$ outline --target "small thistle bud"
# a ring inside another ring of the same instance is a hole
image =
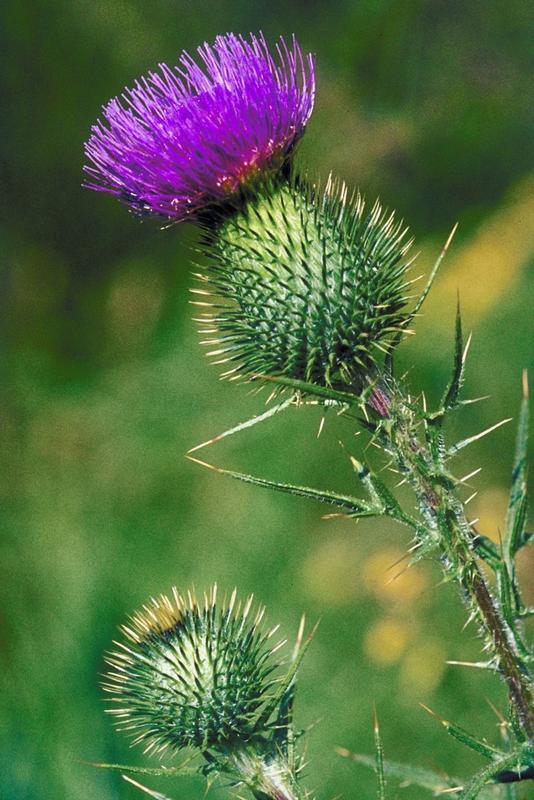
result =
[[[407,306],[407,253],[412,243],[406,240],[406,228],[377,203],[368,214],[359,195],[348,201],[346,187],[336,188],[330,181],[322,193],[292,181],[267,185],[214,231],[206,231],[205,251],[209,259],[208,273],[197,277],[203,282],[203,309],[198,320],[216,363],[229,363],[228,377],[265,375],[333,387],[350,387],[359,391],[373,372],[381,354],[387,353],[405,330],[412,317]],[[203,310],[212,301],[213,309]]]
[[[89,177],[86,187],[115,195],[137,213],[154,215],[175,221],[193,217],[211,207],[220,209],[259,177],[277,174],[285,165],[296,143],[303,133],[314,104],[314,67],[312,55],[303,55],[295,37],[289,45],[280,37],[273,57],[263,36],[245,37],[227,34],[217,37],[213,45],[203,44],[197,51],[199,66],[186,51],[182,53],[176,67],[159,64],[159,71],[150,73],[105,106],[102,119],[93,128],[85,149],[89,164],[84,169]]]
[[[135,743],[144,744],[146,752],[162,752],[168,748],[176,750],[188,746],[202,749],[228,747],[233,742],[247,743],[257,732],[255,727],[261,709],[273,692],[272,672],[278,665],[270,658],[276,647],[269,646],[269,640],[276,629],[266,631],[261,628],[264,608],[252,613],[252,596],[242,605],[236,602],[235,590],[228,604],[217,608],[215,587],[200,606],[190,592],[185,599],[174,589],[170,597],[160,596],[133,616],[122,629],[127,641],[117,643],[117,650],[106,658],[112,668],[103,687],[114,696],[116,707],[110,711],[120,727],[132,733]]]

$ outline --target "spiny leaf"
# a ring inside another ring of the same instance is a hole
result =
[[[195,775],[199,774],[196,768],[180,765],[173,767],[152,767],[154,768],[133,766],[121,764],[103,763],[94,763],[90,765],[97,768],[114,770],[136,774],[141,774],[157,776]]]
[[[122,775],[123,779],[146,794],[150,796],[156,800],[172,800],[167,796],[162,794],[162,793],[152,790],[138,782],[130,778],[126,775]]]
[[[217,467],[188,455],[190,460],[224,475],[265,488],[270,488],[285,493],[309,498],[341,508],[350,516],[356,517],[375,516],[380,514],[381,510],[373,507],[364,501],[353,497],[324,490],[319,490],[308,487],[272,481],[251,475]]]
[[[499,597],[503,615],[508,624],[512,622],[515,616],[516,606],[516,591],[515,582],[510,572],[507,561],[501,561],[497,570],[497,578]]]
[[[527,488],[526,484],[528,431],[529,417],[529,404],[527,375],[526,370],[523,374],[523,394],[517,434],[512,480],[506,523],[506,535],[504,540],[507,558],[510,562],[515,554],[525,543],[525,527],[527,512]]]
[[[421,704],[422,708],[439,721],[450,735],[458,741],[487,758],[493,759],[504,756],[503,752],[472,735],[459,726],[442,718],[432,710],[423,704]]]
[[[386,782],[384,764],[384,753],[378,720],[375,708],[374,730],[375,752],[375,769],[378,781],[377,794],[377,800],[386,800]]]
[[[474,800],[481,796],[481,792],[486,785],[496,776],[501,772],[505,770],[514,769],[519,770],[522,758],[522,751],[505,754],[484,767],[473,777],[465,787],[460,796],[461,800]]]
[[[455,234],[459,223],[456,223],[453,228],[435,263],[434,264],[424,289],[419,297],[411,314],[411,318],[416,317],[419,312],[431,289],[439,269]],[[393,374],[393,356],[396,348],[402,339],[402,333],[397,333],[391,342],[391,348],[385,360],[385,369],[389,374]]]
[[[453,372],[449,383],[445,391],[440,404],[440,409],[443,415],[448,411],[453,409],[457,406],[459,394],[463,381],[465,364],[471,339],[470,336],[464,349],[459,297],[458,299],[456,316],[455,337],[455,348]]]
[[[355,471],[369,493],[373,507],[382,508],[382,513],[392,517],[399,522],[408,526],[415,530],[418,528],[418,522],[411,516],[404,512],[397,500],[383,482],[366,466],[351,456],[351,462]]]
[[[413,316],[417,315],[430,291],[440,266],[446,254],[458,227],[458,222],[454,226],[433,267],[426,285],[417,302],[413,310]]]
[[[302,635],[300,631],[297,640],[297,648],[295,652],[290,666],[286,674],[280,682],[276,691],[266,704],[256,723],[256,730],[262,731],[271,716],[284,698],[288,697],[288,692],[294,684],[303,658],[314,636],[318,626],[318,622],[311,631],[306,640],[302,643]]]
[[[472,540],[472,545],[477,555],[485,561],[493,570],[497,570],[502,563],[500,553],[494,542],[486,536],[481,534],[476,534]]]
[[[453,789],[463,783],[458,779],[445,777],[433,771],[401,763],[385,760],[383,760],[384,774],[400,780],[405,785],[415,785],[429,790],[437,794],[444,791]],[[337,751],[341,756],[348,757],[360,764],[374,770],[376,769],[376,757],[363,754],[353,753],[343,748],[338,748]]]
[[[210,439],[190,449],[187,454],[190,454],[215,443],[225,438],[255,425],[279,413],[295,403],[295,396],[291,396],[290,398],[269,408],[267,411],[260,415],[255,416],[237,425]]]
[[[447,458],[450,458],[454,456],[461,450],[473,443],[481,439],[498,428],[512,420],[512,418],[506,418],[475,435],[467,438],[450,447],[447,453]]]
[[[304,394],[313,395],[328,400],[338,401],[340,404],[351,405],[360,401],[360,396],[351,392],[343,391],[300,380],[289,378],[285,376],[274,376],[256,373],[251,376],[251,380],[267,381],[292,388]]]
[[[296,671],[289,682],[284,681],[285,688],[279,702],[279,708],[275,723],[274,736],[274,740],[286,758],[291,771],[295,771],[295,732],[293,726],[293,710],[296,686]],[[305,617],[302,616],[296,640],[292,658],[292,664],[296,662],[300,663],[305,622]]]

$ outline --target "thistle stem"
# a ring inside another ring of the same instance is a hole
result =
[[[380,388],[379,409],[374,402],[372,406],[382,419],[380,430],[384,446],[414,491],[418,507],[424,522],[424,533],[439,552],[442,565],[447,575],[454,577],[459,585],[471,618],[476,620],[508,690],[509,700],[517,724],[526,740],[534,741],[534,704],[532,679],[522,657],[515,633],[505,620],[475,556],[473,544],[476,535],[465,514],[464,508],[450,480],[444,479],[446,472],[441,457],[431,452],[428,446],[422,442],[416,427],[420,420],[410,402],[403,397],[397,386],[389,398],[389,404],[383,400],[384,388]],[[387,408],[387,414],[379,413]]]

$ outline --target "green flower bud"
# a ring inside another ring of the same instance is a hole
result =
[[[243,604],[237,603],[235,590],[226,606],[216,607],[216,586],[200,606],[190,592],[185,599],[174,589],[170,597],[162,595],[131,617],[129,623],[121,627],[127,642],[116,642],[117,649],[106,658],[112,669],[107,675],[104,688],[113,695],[115,707],[110,712],[116,719],[119,727],[132,733],[135,743],[143,743],[146,752],[162,752],[169,747],[175,750],[188,746],[202,749],[231,747],[233,742],[246,743],[256,734],[256,725],[266,701],[273,696],[273,670],[279,665],[270,657],[278,646],[270,647],[269,640],[276,629],[263,630],[261,626],[264,608],[252,613],[252,596]]]
[[[199,277],[205,286],[197,292],[205,296],[199,304],[206,309],[200,315],[201,329],[217,363],[229,363],[228,377],[267,375],[333,387],[350,387],[359,391],[375,370],[376,362],[397,343],[412,318],[407,302],[407,254],[412,242],[406,240],[406,228],[377,203],[366,215],[364,200],[358,195],[348,200],[346,187],[337,188],[330,181],[322,193],[294,182],[265,186],[261,192],[248,198],[234,214],[205,236],[205,250],[210,260],[207,274]]]

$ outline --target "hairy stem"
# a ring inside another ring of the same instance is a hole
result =
[[[463,505],[457,496],[452,482],[446,478],[446,471],[440,457],[436,457],[421,440],[416,426],[420,421],[411,403],[404,398],[397,387],[386,404],[382,395],[371,407],[381,416],[380,431],[384,446],[414,491],[419,509],[425,524],[425,533],[438,551],[446,574],[455,578],[460,587],[471,617],[477,621],[484,640],[507,687],[511,706],[516,722],[525,738],[534,741],[534,705],[532,679],[522,657],[515,633],[505,620],[498,603],[492,593],[476,559],[473,544],[476,534],[466,517]]]

